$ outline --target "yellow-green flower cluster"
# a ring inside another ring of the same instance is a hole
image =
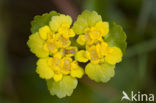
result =
[[[71,28],[72,20],[70,16],[56,13],[57,12],[51,12],[51,13],[36,17],[32,23],[32,36],[31,34],[27,43],[32,52],[40,59],[37,62],[37,67],[36,71],[40,77],[47,80],[48,89],[52,95],[56,95],[60,98],[67,96],[70,96],[77,85],[77,78],[81,78],[85,72],[89,78],[98,82],[107,82],[114,74],[114,70],[115,64],[122,60],[123,52],[122,50],[124,46],[117,45],[125,43],[125,38],[122,40],[118,40],[112,31],[116,29],[110,30],[110,24],[107,22],[103,22],[100,15],[95,12],[90,12],[86,10],[82,14],[78,16],[76,21]],[[86,65],[85,67],[81,67],[78,63],[85,63]],[[122,28],[116,26],[117,30]],[[122,33],[123,37],[126,35]],[[119,35],[121,34],[116,34]]]
[[[109,23],[107,22],[103,22],[100,16],[95,12],[89,13],[91,12],[86,11],[82,13],[83,14],[79,16],[73,27],[77,34],[79,35],[77,39],[77,43],[83,46],[85,46],[85,50],[81,50],[77,52],[76,56],[76,60],[80,62],[87,62],[89,59],[91,63],[96,64],[102,63],[106,62],[110,64],[116,64],[116,63],[121,61],[122,56],[122,52],[119,47],[113,46],[109,46],[107,42],[104,39],[107,35],[109,32]],[[90,20],[91,21],[87,20],[90,18],[85,17],[87,15],[85,14],[92,15],[89,17],[92,18],[92,21]],[[85,21],[84,24],[82,24],[78,23],[82,21],[83,20]],[[94,18],[95,17],[97,18]]]
[[[73,30],[70,27],[72,23],[72,20],[70,16],[67,16],[62,14],[58,16],[53,16],[51,20],[48,25],[42,26],[44,27],[39,28],[38,32],[35,33],[31,35],[28,42],[28,46],[30,47],[32,52],[34,53],[40,58],[37,63],[37,72],[40,76],[40,77],[45,79],[49,79],[53,78],[56,82],[61,80],[63,77],[63,75],[72,75],[70,76],[79,78],[83,75],[83,71],[81,67],[78,65],[77,61],[73,60],[72,57],[73,56],[74,56],[77,51],[77,47],[70,46],[71,43],[70,38],[75,36],[75,34]]]
[[[104,41],[103,37],[107,36],[109,30],[109,26],[108,22],[104,22],[100,21],[96,23],[95,26],[91,27],[86,27],[83,32],[84,33],[80,34],[77,40],[77,44],[78,43],[81,45],[85,45],[86,50],[81,50],[77,52],[76,56],[76,60],[78,60],[80,62],[87,62],[89,60],[92,62],[90,63],[97,64],[107,62],[111,64],[114,64],[121,61],[122,54],[121,50],[117,47],[116,46],[112,47],[108,46],[108,43]]]

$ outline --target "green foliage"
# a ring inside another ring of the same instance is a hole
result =
[[[110,24],[109,22],[110,29],[108,30],[110,30],[108,35],[106,35],[105,39],[108,43],[110,46],[115,46],[119,47],[122,51],[124,53],[125,53],[127,45],[126,40],[127,36],[126,38],[126,35],[121,26],[116,24],[117,23],[112,22]]]
[[[100,15],[99,15],[94,11],[91,12],[87,10],[86,10],[82,12],[78,17],[76,21],[73,25],[73,31],[74,29],[75,33],[80,34],[83,32],[84,28],[94,26],[98,21],[102,21],[102,19]]]
[[[43,48],[44,42],[40,37],[38,33],[33,33],[35,34],[30,35],[29,39],[27,43],[27,44],[31,49],[32,52],[36,54],[37,57],[45,57],[49,55],[49,52],[45,51]]]
[[[56,16],[60,14],[54,11],[49,12],[51,13],[46,13],[40,16],[35,16],[33,21],[31,23],[31,32],[34,33],[38,31],[40,27],[44,26],[45,25],[49,25],[49,21],[51,20],[52,16]]]
[[[64,76],[62,80],[58,82],[55,82],[53,79],[47,80],[47,85],[49,90],[51,94],[51,95],[55,95],[59,97],[60,98],[62,98],[66,96],[67,94],[67,96],[71,96],[71,95],[73,91],[76,87],[78,82],[77,79],[73,78],[70,76]]]
[[[85,69],[85,71],[89,78],[96,81],[97,82],[105,82],[109,81],[111,77],[113,77],[115,73],[114,72],[115,65],[111,65],[106,63],[100,65],[98,64],[94,64],[91,63],[87,64],[87,65]]]

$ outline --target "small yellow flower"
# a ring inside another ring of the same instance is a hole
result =
[[[108,22],[99,22],[94,25],[96,26],[90,27],[86,27],[84,30],[83,34],[80,34],[77,40],[77,44],[78,42],[81,46],[82,45],[86,42],[86,45],[91,45],[97,42],[102,40],[104,38],[101,38],[107,35],[109,30],[109,26]]]
[[[77,60],[80,62],[87,62],[88,60],[92,61],[90,62],[96,64],[100,63],[109,62],[107,63],[113,64],[117,63],[121,61],[122,54],[121,50],[117,47],[109,47],[107,43],[103,41],[101,43],[99,40],[99,42],[93,45],[86,45],[86,50],[81,50],[76,53],[75,58]]]
[[[88,76],[89,78],[98,82],[107,82],[110,78],[114,76],[114,72],[115,64],[121,61],[122,59],[123,54],[120,48],[119,49],[120,46],[116,43],[121,43],[119,42],[125,43],[125,40],[119,40],[122,39],[117,37],[119,37],[118,35],[121,30],[121,27],[117,26],[115,26],[117,27],[112,29],[112,23],[111,26],[108,22],[102,21],[101,16],[99,15],[95,12],[94,11],[92,12],[86,10],[80,15],[79,15],[76,21],[73,25],[73,29],[76,34],[78,34],[78,38],[77,38],[76,42],[82,46],[84,46],[84,48],[80,50],[76,53],[75,58],[77,61],[86,63],[87,61],[87,64],[85,68],[85,72]],[[124,33],[122,34],[119,35],[124,38],[125,37]],[[114,39],[115,37],[115,41]]]
[[[89,22],[88,25],[87,25],[79,24],[80,25],[85,29],[81,30],[82,33],[77,32],[79,33],[79,36],[76,41],[77,41],[77,43],[81,45],[85,45],[86,49],[87,50],[82,50],[77,52],[79,53],[76,53],[75,59],[79,61],[80,62],[87,62],[88,60],[92,61],[90,62],[96,64],[107,62],[111,64],[114,64],[120,62],[122,57],[122,53],[120,49],[117,47],[110,47],[106,41],[104,39],[107,35],[109,32],[109,23],[107,22],[103,22],[102,20],[98,19],[96,21],[92,21],[91,26]],[[76,33],[76,31],[78,26],[78,22],[83,18],[80,17],[84,14],[82,12],[82,14],[78,19],[74,25],[74,27],[73,27]],[[88,12],[89,15],[95,14],[93,13],[95,12],[90,13]],[[85,12],[87,12],[86,10]],[[87,18],[89,18],[88,16]],[[110,52],[111,51],[113,52]]]
[[[33,34],[33,38],[31,37],[28,42],[28,46],[31,48],[32,52],[36,54],[39,57],[45,57],[49,55],[52,55],[58,51],[59,49],[69,47],[71,43],[70,38],[75,36],[75,34],[73,30],[71,29],[70,28],[72,21],[71,17],[69,16],[63,15],[59,15],[61,16],[53,16],[49,24],[49,26],[47,25],[44,26],[38,29],[40,30],[34,35]],[[43,44],[39,46],[33,46],[33,45],[38,43],[39,42]],[[46,52],[46,55],[42,55],[42,51]],[[40,39],[35,39],[35,38],[39,38]],[[39,50],[41,51],[36,51]]]
[[[51,55],[52,54],[56,53],[59,47],[59,43],[54,39],[48,39],[44,45],[44,50],[48,51]]]
[[[42,26],[37,32],[31,35],[28,42],[28,46],[30,47],[31,51],[39,57],[39,59],[37,63],[37,68],[36,72],[38,73],[41,78],[48,80],[52,79],[55,85],[56,84],[63,83],[66,85],[65,80],[68,84],[69,83],[73,84],[73,87],[71,84],[71,89],[69,85],[69,90],[64,91],[64,96],[68,94],[69,93],[71,94],[73,90],[76,86],[77,84],[77,80],[74,78],[81,78],[84,73],[84,71],[73,58],[78,50],[78,48],[73,46],[70,46],[71,44],[70,38],[75,36],[75,32],[70,27],[72,23],[72,20],[70,16],[63,15],[61,14],[62,15],[52,17],[49,23],[49,25]],[[60,94],[56,94],[59,93],[54,91],[53,94],[54,92],[57,96],[61,97]],[[63,95],[63,90],[62,93]]]
[[[39,59],[38,64],[37,73],[39,73],[41,78],[47,79],[54,78],[55,81],[57,82],[61,80],[63,76],[67,75],[71,75],[73,77],[81,78],[83,74],[83,69],[79,66],[77,62],[72,60],[72,58],[67,56],[63,57],[53,56],[55,57],[49,57],[46,59],[41,60],[43,59]],[[50,76],[47,76],[48,72],[49,73],[51,72],[54,73]],[[45,69],[46,70],[45,72],[41,71]],[[42,61],[44,60],[44,62],[39,62],[42,60]]]

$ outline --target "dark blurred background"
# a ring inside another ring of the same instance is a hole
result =
[[[121,98],[123,90],[129,93],[132,91],[144,93],[152,93],[156,95],[156,6],[156,0],[0,0],[0,103],[81,103],[120,103]],[[55,96],[51,96],[46,86],[46,82],[38,77],[35,71],[37,58],[30,51],[26,44],[29,36],[31,34],[30,29],[30,22],[35,15],[40,15],[47,12],[54,10],[58,12],[70,15],[75,20],[78,14],[80,14],[84,9],[93,10],[97,11],[102,16],[103,20],[108,21],[114,21],[122,26],[127,35],[127,40],[128,46],[126,55],[124,57],[122,62],[118,64],[115,69],[116,73],[114,77],[107,83],[97,83],[93,81],[89,80],[87,76],[85,76],[80,80],[78,85],[71,97],[67,97],[63,99],[59,99]]]

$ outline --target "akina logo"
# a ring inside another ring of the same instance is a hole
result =
[[[154,94],[143,94],[139,91],[136,93],[135,94],[132,90],[130,95],[128,95],[124,90],[122,93],[123,95],[121,99],[121,101],[125,100],[132,101],[154,101],[155,97],[154,98]]]

